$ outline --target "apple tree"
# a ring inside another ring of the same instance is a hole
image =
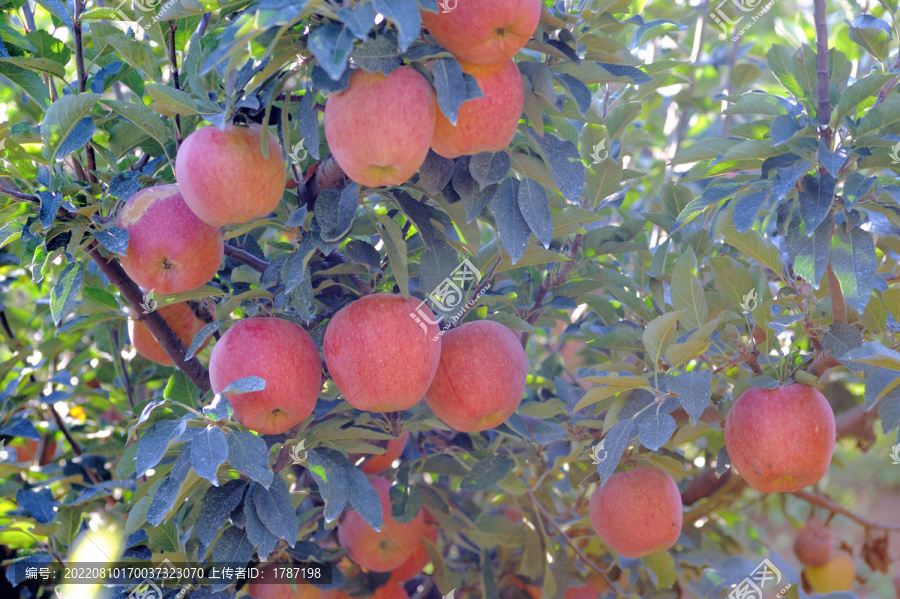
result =
[[[854,5],[826,0],[712,3],[575,0],[4,0],[0,24],[0,549],[3,598],[271,599],[289,597],[475,598],[687,597],[888,597],[900,592],[897,546],[900,448],[900,270],[900,57],[897,0]]]

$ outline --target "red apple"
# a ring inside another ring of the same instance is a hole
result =
[[[430,558],[425,547],[424,542],[420,540],[410,556],[407,560],[393,571],[390,580],[392,582],[402,583],[415,577],[430,563]],[[423,536],[433,543],[437,540],[439,527],[425,523],[425,531]]]
[[[195,335],[207,323],[196,315],[187,302],[181,302],[161,307],[158,312],[186,347],[190,346]],[[132,343],[138,354],[151,361],[164,366],[174,366],[174,362],[165,351],[142,320],[128,319],[128,332]],[[207,340],[197,353],[209,342]]]
[[[296,567],[289,563],[264,568],[260,577],[253,580],[247,587],[247,598],[260,599],[323,599],[327,594],[314,585],[306,583],[293,583],[287,582],[287,577],[290,573],[287,568]],[[286,568],[281,570],[276,568]]]
[[[439,155],[448,158],[485,152],[498,152],[504,150],[513,139],[524,105],[524,90],[521,75],[517,66],[511,59],[496,64],[484,65],[462,62],[463,71],[474,76],[485,97],[464,102],[460,108],[456,126],[452,124],[442,112],[438,112],[430,147]]]
[[[235,380],[251,376],[262,377],[266,382],[265,389],[258,391],[227,394],[236,420],[241,424],[262,434],[280,434],[300,423],[312,414],[321,388],[321,362],[318,351],[310,335],[295,322],[272,317],[254,317],[237,321],[216,343],[210,356],[210,381],[214,392],[219,393]]]
[[[481,64],[493,64],[512,57],[525,45],[535,32],[541,15],[541,0],[461,0],[451,12],[432,13],[422,10],[422,20],[431,35],[443,46],[460,60]]]
[[[389,495],[390,482],[380,478],[372,478],[371,482],[382,504],[383,523],[380,532],[376,531],[356,512],[347,512],[338,527],[338,538],[340,545],[347,550],[351,559],[357,564],[372,571],[381,572],[389,572],[400,566],[411,557],[424,529],[424,517],[421,511],[409,523],[400,523],[395,521],[391,514],[391,503]]]
[[[351,75],[348,89],[341,93],[330,95],[326,101],[324,129],[329,148],[341,169],[354,181],[361,185],[376,187],[401,184],[408,180],[422,165],[428,152],[437,109],[433,90],[425,78],[411,67],[400,67],[388,76],[356,69]]]
[[[140,286],[162,295],[181,293],[195,289],[210,281],[218,270],[223,258],[224,246],[221,229],[203,222],[189,208],[177,185],[162,185],[138,191],[127,200],[120,210],[117,219],[117,226],[128,231],[129,239],[126,255],[119,258],[124,271]]]
[[[348,403],[356,409],[374,412],[386,412],[404,410],[413,406],[424,396],[437,370],[442,344],[431,340],[440,332],[429,307],[414,298],[404,299],[398,294],[373,294],[354,301],[337,312],[329,323],[325,333],[323,345],[325,361],[330,375]],[[417,310],[426,313],[426,319],[417,316]]]
[[[621,556],[629,558],[643,557],[652,553],[667,550],[676,542],[681,532],[683,509],[680,493],[674,480],[665,472],[654,467],[645,466],[615,474],[592,495],[589,504],[589,517],[595,530],[602,540]]]
[[[268,158],[263,157],[260,124],[246,126],[226,125],[224,131],[212,125],[196,130],[185,139],[178,151],[175,168],[177,180],[188,205],[200,219],[214,226],[223,226],[230,223],[244,223],[269,214],[278,206],[285,189],[286,173],[281,147],[275,135],[271,131],[267,138]]]
[[[392,464],[402,453],[406,446],[410,436],[409,431],[403,431],[402,435],[397,439],[388,441],[384,454],[378,455],[373,455],[367,458],[360,468],[362,472],[368,475],[374,475],[379,474],[390,468]]]
[[[366,599],[409,599],[408,595],[402,586],[393,582],[388,582],[387,584],[379,588],[371,595]],[[334,590],[326,593],[323,599],[358,599],[340,591]]]
[[[809,566],[822,566],[828,563],[833,557],[833,544],[830,530],[817,518],[813,517],[798,530],[793,547],[794,553],[802,564]]]
[[[606,584],[601,585],[590,583],[586,585],[574,587],[569,587],[564,595],[564,599],[596,599],[609,589]]]
[[[528,371],[528,359],[517,334],[497,322],[484,320],[470,322],[448,331],[443,335],[440,362],[436,375],[425,397],[427,403],[438,417],[451,428],[463,432],[476,432],[496,427],[505,422],[518,407],[525,390]]]
[[[762,492],[794,492],[820,481],[830,465],[835,443],[835,421],[833,411],[825,397],[815,388],[800,384],[790,384],[773,390],[751,387],[737,399],[726,417],[725,430],[725,444],[733,465],[748,484]]]

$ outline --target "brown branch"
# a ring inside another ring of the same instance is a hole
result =
[[[262,274],[269,267],[269,262],[259,258],[240,248],[225,243],[225,256],[231,258],[249,266]]]
[[[185,346],[159,313],[155,311],[145,315],[141,306],[143,295],[140,289],[125,272],[117,261],[104,258],[95,244],[86,250],[104,274],[131,306],[135,314],[142,315],[141,319],[155,338],[175,363],[176,367],[180,370],[204,393],[210,389],[209,374],[196,358],[185,360],[187,350]]]
[[[82,26],[80,20],[82,11],[84,7],[83,0],[74,0],[73,31],[73,37],[75,52],[78,89],[79,93],[84,93],[86,90],[87,73],[85,68],[82,33]],[[97,179],[95,175],[96,167],[96,163],[94,151],[92,146],[89,142],[86,146],[87,177],[87,181],[91,183],[97,183]]]
[[[858,523],[868,528],[875,528],[883,530],[900,530],[900,524],[884,523],[874,521],[859,515],[843,507],[826,496],[815,495],[806,491],[801,490],[793,493],[794,496],[810,503],[827,509],[833,514],[841,514]]]
[[[168,37],[167,52],[169,60],[171,64],[173,85],[176,90],[181,90],[175,43],[175,36],[178,24],[174,21],[168,21]],[[174,116],[174,126],[176,141],[176,147],[180,147],[182,140],[182,134],[180,116],[177,112]]]
[[[569,275],[576,265],[575,259],[583,239],[583,234],[580,233],[575,235],[569,247],[569,256],[570,260],[561,266],[558,273],[549,272],[542,282],[536,294],[532,308],[523,317],[529,324],[533,324],[541,315],[543,311],[543,303],[550,289],[565,283]],[[524,332],[522,336],[522,346],[526,346],[530,336],[530,332]]]
[[[562,529],[556,522],[552,516],[540,503],[531,491],[526,491],[526,494],[535,508],[541,515],[557,532],[573,550],[580,559],[590,568],[599,574],[609,587],[615,592],[617,597],[620,596],[618,591],[608,576],[606,572],[587,557],[584,553]]]
[[[311,167],[314,171],[308,179],[305,185],[300,185],[297,189],[298,199],[301,206],[306,205],[309,210],[313,210],[315,200],[322,191],[326,189],[334,189],[340,186],[345,177],[344,173],[331,154],[329,154],[322,160]]]
[[[814,16],[816,32],[816,61],[818,105],[817,118],[821,124],[820,133],[825,140],[829,148],[831,144],[831,130],[829,126],[831,117],[829,65],[828,34],[826,15],[826,0],[814,0]]]
[[[828,351],[823,349],[817,353],[811,365],[807,368],[807,372],[820,378],[825,372],[831,368],[839,366],[841,364]]]
[[[367,295],[373,293],[373,288],[371,283],[365,281],[357,275],[352,273],[348,275],[350,279],[358,289],[361,295]],[[335,260],[340,263],[348,263],[348,260],[337,250],[333,250],[327,257],[328,259]]]

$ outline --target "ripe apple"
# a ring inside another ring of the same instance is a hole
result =
[[[195,335],[207,323],[196,315],[187,302],[181,302],[161,307],[158,312],[186,347],[190,346]],[[142,320],[128,319],[128,332],[132,343],[138,354],[151,361],[164,366],[174,366],[174,362],[152,334]],[[198,352],[208,343],[208,338]]]
[[[583,586],[569,587],[564,595],[564,599],[597,599],[600,595],[609,589],[605,584],[601,586],[593,583],[590,583]]]
[[[407,444],[410,436],[409,431],[403,431],[402,435],[397,439],[388,441],[384,454],[378,455],[373,455],[367,458],[360,468],[362,472],[368,475],[374,475],[379,474],[390,468],[392,463],[401,455]]]
[[[368,599],[410,599],[404,588],[399,584],[393,582],[389,582],[383,586],[378,588]],[[327,592],[324,596],[324,599],[356,599],[356,598],[337,590]]]
[[[257,123],[248,126],[228,125],[222,130],[212,125],[196,130],[185,139],[178,151],[175,168],[177,180],[188,205],[200,219],[214,226],[223,226],[230,223],[243,223],[270,214],[278,205],[285,190],[286,172],[281,146],[274,134],[270,132],[267,138],[268,158],[264,158],[261,147],[261,127]]]
[[[632,558],[642,557],[658,551],[668,550],[677,540],[681,532],[683,509],[680,493],[674,480],[665,472],[654,467],[645,466],[615,474],[601,487],[594,492],[589,503],[589,517],[595,530],[602,540],[621,556]]]
[[[348,89],[341,93],[330,95],[326,101],[324,129],[329,148],[341,169],[354,181],[361,185],[376,187],[401,184],[409,179],[423,163],[428,152],[437,109],[433,90],[425,78],[411,67],[399,67],[388,76],[356,69],[351,75]]]
[[[823,566],[808,566],[804,570],[806,580],[813,591],[823,594],[838,591],[848,591],[851,587],[855,578],[855,564],[852,556],[845,551],[837,551],[832,559]]]
[[[125,271],[139,286],[163,295],[187,292],[204,285],[216,274],[222,261],[224,249],[221,229],[206,223],[196,216],[187,205],[178,186],[169,184],[143,189],[131,196],[120,209],[116,225],[129,233],[129,241],[125,256],[120,256],[120,263]]]
[[[247,597],[255,599],[323,599],[327,594],[314,585],[306,583],[297,583],[293,585],[285,580],[286,569],[281,572],[276,571],[277,566],[268,566],[262,570],[261,576],[253,580],[247,587]],[[292,564],[286,563],[282,566],[286,568],[292,567]]]
[[[429,308],[414,298],[404,299],[398,294],[373,294],[354,301],[337,312],[328,324],[323,341],[324,357],[330,375],[347,402],[356,409],[374,412],[385,412],[405,410],[413,406],[425,395],[438,367],[442,344],[431,340],[440,331]],[[427,318],[416,324],[417,310],[426,313]]]
[[[528,371],[528,359],[517,334],[497,322],[482,320],[467,323],[446,332],[442,337],[440,363],[433,381],[424,398],[433,411],[446,424],[459,432],[476,432],[493,428],[505,422],[518,407],[525,390]]]
[[[464,72],[474,76],[485,97],[466,101],[460,107],[456,127],[452,124],[442,112],[438,112],[430,147],[439,155],[448,158],[485,152],[498,152],[504,150],[513,139],[524,105],[524,91],[521,74],[515,62],[508,59],[496,64],[483,65],[471,63],[461,63]]]
[[[303,421],[313,412],[322,383],[321,362],[318,351],[310,335],[295,322],[272,317],[254,317],[237,321],[216,343],[210,356],[210,381],[214,392],[219,393],[235,380],[251,376],[260,377],[266,381],[264,390],[241,393],[228,393],[227,397],[234,410],[235,419],[241,424],[262,434],[280,434]]]
[[[725,444],[732,463],[749,485],[762,492],[795,492],[819,481],[825,474],[830,464],[835,444],[835,421],[833,411],[825,397],[815,388],[796,383],[769,390],[754,387],[747,390],[737,399],[726,417],[725,428]]]
[[[798,530],[793,547],[794,552],[801,563],[807,566],[824,566],[833,558],[833,546],[831,532],[818,518],[813,517]]]
[[[397,568],[392,571],[390,581],[393,582],[401,583],[411,579],[418,575],[427,566],[430,561],[424,542],[420,540],[407,560]],[[424,529],[425,531],[423,536],[433,543],[436,542],[438,535],[438,527],[426,523]]]
[[[431,35],[458,59],[479,64],[492,64],[511,58],[525,45],[535,32],[540,18],[541,10],[541,0],[466,0],[460,3],[450,12],[433,13],[422,10],[422,20]]]
[[[372,571],[381,572],[389,572],[400,566],[411,557],[424,531],[424,517],[421,511],[409,523],[400,523],[395,521],[391,514],[391,503],[389,495],[390,482],[380,478],[371,478],[371,482],[382,504],[383,523],[380,532],[376,531],[356,512],[347,512],[338,527],[338,541],[348,552],[351,559],[357,564]]]

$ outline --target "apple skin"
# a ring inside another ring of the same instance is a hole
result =
[[[643,557],[655,552],[667,550],[673,546],[681,533],[683,509],[680,493],[674,480],[665,472],[654,467],[645,466],[615,474],[601,487],[594,492],[589,503],[589,518],[595,530],[602,540],[621,556],[629,558]]]
[[[393,582],[389,582],[383,586],[380,587],[371,595],[366,599],[409,599],[409,596],[401,585]],[[337,590],[332,590],[324,594],[324,599],[356,599],[356,598]]]
[[[425,395],[438,367],[442,344],[431,340],[440,331],[429,308],[414,298],[405,299],[395,294],[372,294],[350,303],[336,313],[327,326],[323,343],[325,361],[331,376],[346,401],[355,409],[372,412],[387,412],[405,410],[413,406]],[[429,321],[424,323],[425,331],[413,318],[417,310],[427,311]]]
[[[541,15],[541,0],[466,0],[458,3],[455,9],[447,13],[433,13],[421,10],[423,23],[433,37],[459,60],[481,64],[493,64],[512,57],[525,45],[535,32]]]
[[[419,574],[431,561],[426,549],[423,541],[420,540],[407,560],[397,568],[392,571],[390,582],[402,583],[413,578]],[[431,543],[435,543],[438,536],[438,527],[426,523],[424,535]]]
[[[129,241],[125,256],[120,256],[120,264],[131,279],[140,286],[161,295],[174,294],[190,291],[204,285],[215,276],[223,259],[224,245],[221,229],[206,223],[196,216],[188,206],[178,186],[169,184],[143,189],[131,196],[121,208],[117,217],[117,226],[128,231]]]
[[[409,431],[404,431],[398,439],[391,440],[388,442],[384,453],[380,455],[373,455],[367,458],[360,468],[363,473],[369,475],[374,475],[379,474],[390,468],[392,463],[401,455],[407,444],[410,436]]]
[[[829,593],[837,591],[849,591],[854,581],[856,571],[853,557],[845,551],[837,551],[832,559],[826,564],[822,566],[809,566],[804,569],[805,578],[811,589],[818,593]]]
[[[474,76],[485,97],[466,101],[460,106],[456,127],[452,124],[442,112],[438,112],[430,147],[438,154],[446,158],[452,158],[484,152],[498,152],[507,148],[514,136],[524,105],[524,90],[521,73],[513,60],[505,60],[499,64],[483,65],[468,63],[461,63],[464,72]]]
[[[227,395],[237,422],[262,434],[280,434],[300,423],[312,414],[321,388],[322,379],[320,355],[310,335],[296,323],[273,317],[253,317],[238,321],[216,342],[210,357],[210,379],[213,391],[218,394],[233,381],[250,376],[257,376],[267,380],[264,390]]]
[[[188,205],[200,219],[214,226],[223,226],[230,223],[243,223],[270,214],[278,205],[285,190],[286,172],[280,144],[274,134],[270,133],[267,139],[269,157],[264,159],[261,148],[261,127],[257,123],[249,126],[226,125],[224,131],[213,125],[197,129],[184,140],[178,151],[175,168],[177,180]]]
[[[467,323],[446,332],[442,335],[440,365],[425,398],[432,410],[446,424],[459,432],[477,432],[493,428],[505,422],[520,405],[526,386],[528,367],[528,360],[518,335],[503,325],[493,321],[482,320]]]
[[[312,584],[296,584],[296,592],[290,583],[285,583],[284,577],[276,578],[276,566],[270,566],[263,569],[260,577],[253,580],[247,587],[247,597],[255,599],[323,599],[327,593]],[[285,563],[282,567],[294,567],[289,563]]]
[[[376,531],[355,511],[347,512],[338,526],[338,543],[347,550],[352,561],[361,566],[375,572],[389,572],[400,566],[410,558],[424,531],[424,515],[421,509],[414,519],[407,523],[396,522],[391,514],[391,503],[389,493],[391,482],[381,478],[370,478],[371,482],[382,504],[383,523],[380,532]]]
[[[564,595],[564,599],[596,599],[601,596],[602,593],[609,589],[605,586],[600,586],[591,583],[583,586],[573,587],[569,587]]]
[[[187,302],[181,302],[159,308],[157,311],[185,346],[189,347],[195,335],[207,323],[196,315]],[[128,319],[128,331],[131,342],[138,354],[151,361],[164,366],[174,366],[174,362],[159,343],[142,320]],[[197,352],[197,354],[208,344],[208,338]]]
[[[400,67],[386,77],[382,74],[355,70],[351,75],[348,89],[341,93],[328,95],[324,117],[324,130],[329,147],[340,168],[356,183],[370,187],[397,185],[404,183],[419,169],[427,155],[434,126],[437,108],[434,92],[427,80],[412,67]]]
[[[835,444],[835,421],[833,411],[825,397],[815,388],[795,383],[772,390],[753,388],[746,390],[734,403],[726,418],[724,435],[726,447],[733,464],[745,481],[754,488],[765,493],[797,491],[817,482],[824,476],[830,464]]]
[[[833,544],[830,530],[817,518],[813,517],[798,530],[793,547],[794,552],[801,563],[807,566],[824,566],[833,558]]]

